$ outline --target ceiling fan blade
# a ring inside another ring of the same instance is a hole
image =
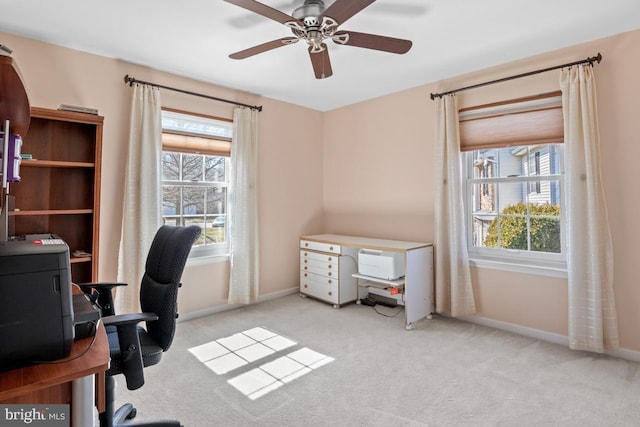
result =
[[[287,37],[271,41],[258,45],[252,47],[247,49],[230,54],[229,57],[233,59],[243,59],[268,51],[297,42],[300,39],[293,37]]]
[[[375,2],[375,0],[337,0],[323,12],[323,16],[327,16],[332,18],[340,24],[342,24],[359,12],[371,4]]]
[[[297,21],[295,18],[269,6],[253,0],[223,0],[225,1],[253,12],[263,16],[270,19],[274,20],[283,24],[290,21]]]
[[[348,34],[348,40],[344,43],[338,43],[352,46],[382,51],[399,54],[403,54],[409,51],[412,46],[412,42],[409,40],[395,38],[372,34],[349,31],[340,31],[335,34],[335,37],[346,34]]]
[[[313,53],[312,51],[313,47],[309,47],[308,49],[314,72],[316,78],[321,79],[329,77],[332,75],[332,69],[328,51],[326,44],[322,44],[323,50],[320,52]]]

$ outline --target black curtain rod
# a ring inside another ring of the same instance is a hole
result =
[[[502,82],[515,79],[529,76],[553,70],[576,65],[588,63],[593,66],[594,62],[600,63],[602,59],[602,56],[599,52],[596,56],[577,61],[570,63],[555,66],[508,77],[503,78],[487,82],[477,84],[441,93],[431,93],[430,96],[433,101],[436,98],[466,90],[471,89]]]
[[[189,91],[184,90],[149,82],[138,80],[133,77],[131,77],[127,74],[124,78],[125,84],[129,84],[131,87],[134,83],[138,83],[178,92],[189,95],[196,96],[212,100],[233,104],[235,105],[247,107],[258,111],[262,111],[262,106],[254,106],[238,102],[220,98],[211,96]]]

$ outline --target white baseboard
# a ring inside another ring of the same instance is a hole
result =
[[[567,347],[569,346],[569,341],[567,336],[524,326],[473,315],[471,316],[464,316],[458,317],[458,319],[504,331],[510,332],[536,339],[561,345]],[[615,357],[636,362],[640,362],[640,351],[621,348],[616,350],[606,350],[604,354]]]
[[[210,315],[239,308],[245,305],[242,304],[224,304],[186,313],[181,313],[177,322],[183,322]],[[299,292],[299,287],[290,288],[259,296],[257,303],[268,301]]]
[[[262,295],[258,298],[258,303],[267,301],[283,297],[292,294],[300,292],[300,288],[301,287],[298,286],[287,289],[281,290],[282,291],[273,292],[268,294]]]
[[[198,318],[207,316],[222,312],[231,310],[237,308],[241,306],[240,304],[225,304],[194,311],[189,312],[185,313],[180,313],[177,322],[179,323],[191,320]]]
[[[568,337],[563,335],[524,326],[474,315],[462,316],[456,318],[468,322],[485,326],[500,330],[506,331],[536,339],[554,343],[568,347],[569,344]]]

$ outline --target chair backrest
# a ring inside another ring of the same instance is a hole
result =
[[[200,234],[200,227],[195,225],[185,227],[164,225],[157,231],[149,251],[146,262],[145,273],[142,279],[140,293],[140,303],[142,312],[153,312],[160,318],[152,322],[147,322],[146,327],[148,333],[165,352],[170,346],[174,337],[177,314],[177,296],[181,278],[191,247]]]

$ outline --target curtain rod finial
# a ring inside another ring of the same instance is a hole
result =
[[[600,52],[597,55],[586,59],[586,63],[587,61],[591,67],[592,65],[593,67],[594,63],[600,63],[603,58]]]

